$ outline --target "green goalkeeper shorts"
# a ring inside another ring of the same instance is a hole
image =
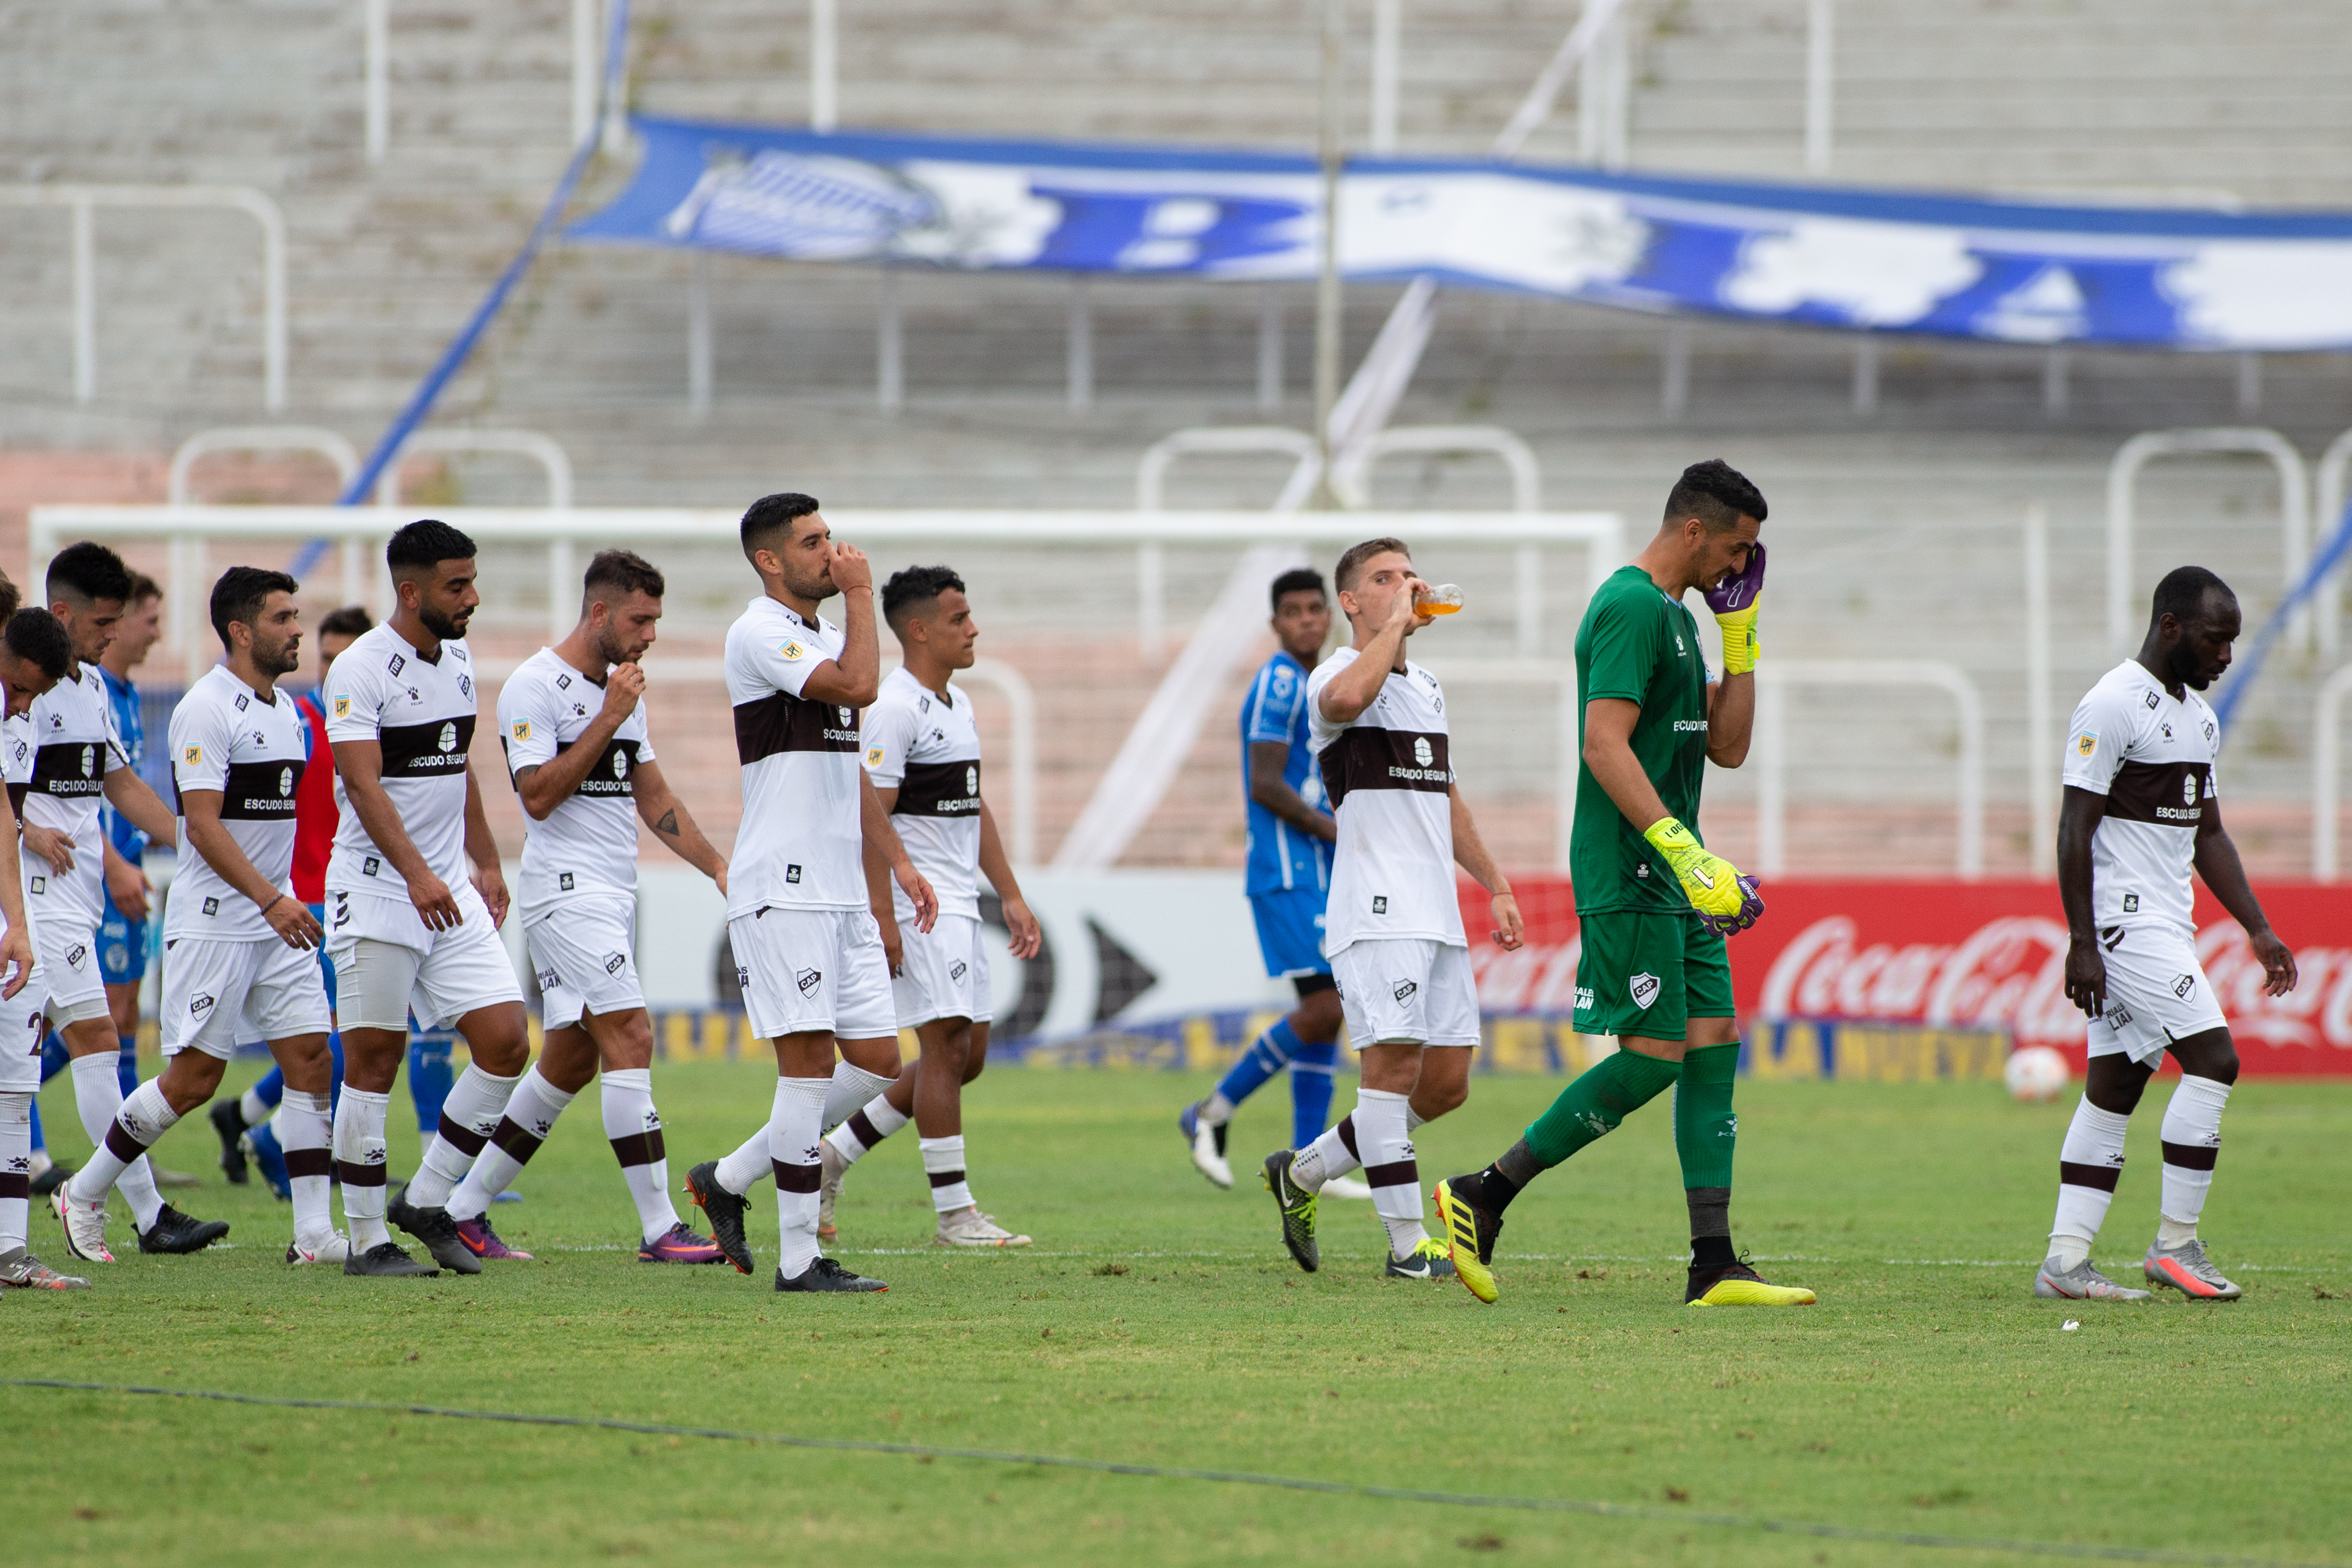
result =
[[[1686,1037],[1689,1018],[1736,1017],[1725,937],[1708,931],[1696,916],[1631,912],[1604,912],[1580,916],[1581,950],[1578,967],[1574,1022],[1579,1032],[1681,1041]]]

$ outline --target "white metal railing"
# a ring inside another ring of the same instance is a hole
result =
[[[2315,701],[2314,714],[2315,758],[2313,873],[2315,882],[2335,883],[2339,873],[2338,804],[2340,789],[2340,712],[2347,696],[2352,696],[2352,664],[2338,667],[2322,685]]]
[[[1428,455],[1490,455],[1499,459],[1511,476],[1514,510],[1525,513],[1539,509],[1541,483],[1539,465],[1526,442],[1510,430],[1496,426],[1464,425],[1460,426],[1402,426],[1381,429],[1335,461],[1332,480],[1333,492],[1349,507],[1361,510],[1370,505],[1369,484],[1371,468],[1383,457],[1409,452]]]
[[[2276,431],[2250,427],[2215,427],[2144,432],[2126,440],[2111,461],[2107,479],[2107,621],[2111,651],[2120,657],[2132,652],[2141,629],[2132,612],[2131,591],[2133,570],[2136,481],[2140,469],[2159,456],[2196,455],[2246,455],[2268,457],[2278,471],[2285,584],[2291,589],[2302,577],[2309,549],[2308,507],[2311,492],[2305,465],[2298,451]],[[2289,635],[2307,649],[2312,646],[2315,620],[2320,622],[2319,645],[2325,656],[2334,657],[2336,641],[2336,617],[2315,617],[2308,603],[2290,620]]]
[[[547,507],[558,511],[571,511],[574,501],[573,472],[565,448],[551,435],[529,430],[451,428],[415,431],[406,438],[379,476],[374,501],[382,508],[399,505],[401,461],[420,453],[508,453],[530,458],[541,467],[548,486]],[[572,540],[561,538],[549,545],[550,638],[560,640],[572,626],[579,576]]]
[[[0,185],[0,205],[64,207],[69,211],[75,394],[77,402],[89,404],[96,396],[95,208],[101,206],[152,209],[224,208],[247,213],[261,226],[263,243],[263,311],[265,406],[273,413],[284,408],[287,393],[287,242],[283,212],[266,193],[249,186],[41,183]]]
[[[1807,175],[1824,176],[1831,172],[1834,90],[1834,0],[1808,0],[1804,133],[1804,168]]]
[[[167,483],[168,505],[176,507],[194,504],[191,478],[194,464],[203,456],[220,452],[308,451],[324,456],[337,469],[340,488],[347,487],[357,474],[361,460],[352,444],[335,430],[315,426],[238,426],[203,431],[184,440],[175,451],[169,468]]]
[[[2347,502],[2347,480],[2352,478],[2352,430],[2347,430],[2331,442],[2314,468],[2314,549],[2329,538],[2342,517]],[[2312,610],[2319,618],[2322,646],[2332,650],[2342,611],[2343,586],[2349,572],[2340,561],[2311,598]]]
[[[1530,659],[1485,660],[1440,657],[1420,661],[1444,685],[1551,685],[1556,690],[1556,752],[1554,768],[1555,839],[1554,870],[1564,874],[1569,871],[1578,779],[1580,763],[1577,674],[1574,663]]]
[[[1297,463],[1293,476],[1304,475],[1310,485],[1320,458],[1314,436],[1305,432],[1283,426],[1193,427],[1177,431],[1150,445],[1139,459],[1137,473],[1137,509],[1154,513],[1165,511],[1165,473],[1179,457],[1190,455],[1268,453],[1292,456]]]
[[[1942,690],[1954,698],[1959,725],[1957,871],[1962,880],[1976,880],[1982,875],[1985,798],[1984,706],[1977,685],[1963,671],[1949,663],[1921,661],[1776,661],[1759,665],[1754,751],[1759,764],[1759,875],[1778,875],[1785,873],[1786,756],[1785,693],[1793,686],[1924,686]]]
[[[184,441],[173,455],[167,479],[168,506],[194,505],[193,470],[198,459],[215,453],[303,451],[324,456],[337,471],[339,493],[348,487],[359,470],[360,457],[352,444],[335,430],[314,426],[247,426],[217,428],[198,433]],[[164,602],[166,643],[180,651],[184,668],[192,674],[205,664],[212,635],[203,568],[204,542],[200,536],[181,536],[171,540]],[[346,539],[341,561],[345,602],[370,599],[383,614],[383,593],[369,594],[365,561],[356,540]]]

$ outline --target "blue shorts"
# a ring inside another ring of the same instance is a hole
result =
[[[134,983],[142,980],[147,970],[149,921],[131,922],[116,908],[110,894],[105,900],[98,937],[101,980],[108,985]]]
[[[1318,889],[1291,889],[1248,895],[1267,974],[1271,977],[1288,977],[1331,974],[1331,966],[1322,951],[1327,894]]]

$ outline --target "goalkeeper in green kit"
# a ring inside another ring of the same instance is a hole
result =
[[[1433,1195],[1459,1279],[1483,1302],[1497,1299],[1490,1260],[1507,1207],[1536,1176],[1576,1154],[1668,1088],[1691,1222],[1692,1253],[1685,1301],[1693,1306],[1812,1304],[1813,1291],[1766,1283],[1733,1252],[1727,1218],[1737,1123],[1732,1103],[1738,1040],[1725,940],[1764,913],[1755,882],[1705,849],[1695,831],[1706,764],[1737,768],[1747,755],[1754,710],[1757,599],[1764,581],[1765,549],[1757,539],[1768,507],[1755,486],[1718,459],[1688,467],[1671,492],[1657,536],[1592,597],[1576,638],[1581,749],[1570,864],[1582,937],[1574,1019],[1580,1032],[1616,1036],[1620,1048],[1577,1078],[1513,1146],[1486,1170],[1440,1182]],[[1720,681],[1709,680],[1685,591],[1703,592],[1722,630],[1726,665]]]

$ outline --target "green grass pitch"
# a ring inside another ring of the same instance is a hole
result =
[[[2097,1543],[2297,1561],[2352,1561],[2352,1084],[2249,1083],[2235,1096],[2205,1235],[2248,1295],[2237,1305],[2053,1303],[2030,1299],[2068,1103],[2020,1107],[1991,1085],[1743,1084],[1735,1230],[1772,1277],[1815,1287],[1813,1310],[1688,1311],[1680,1304],[1683,1210],[1664,1103],[1532,1189],[1509,1216],[1500,1305],[1482,1308],[1456,1285],[1384,1281],[1369,1205],[1325,1206],[1325,1271],[1306,1278],[1286,1260],[1252,1163],[1288,1125],[1279,1085],[1244,1109],[1233,1142],[1243,1185],[1217,1194],[1191,1171],[1171,1121],[1205,1082],[1178,1075],[1001,1069],[970,1091],[971,1163],[982,1205],[1038,1239],[1032,1252],[984,1257],[937,1253],[910,1132],[855,1171],[840,1212],[845,1259],[892,1284],[887,1296],[810,1302],[772,1294],[773,1204],[763,1185],[751,1209],[762,1275],[637,1265],[631,1214],[590,1091],[495,1217],[509,1240],[541,1255],[468,1280],[361,1282],[279,1262],[290,1220],[261,1188],[222,1186],[201,1116],[171,1134],[160,1159],[207,1177],[180,1206],[235,1221],[234,1248],[184,1260],[126,1257],[78,1295],[14,1292],[0,1306],[0,1375],[468,1406],[1142,1461],[1498,1495],[1606,1500],[1664,1512],[1633,1520],[1433,1505],[972,1461],[3,1387],[11,1542],[39,1562],[122,1564],[644,1560],[1038,1563],[1587,1561],[1770,1563],[1971,1563],[1997,1554],[1777,1535],[1696,1522],[1714,1512],[1971,1538]],[[753,1062],[657,1069],[673,1176],[737,1143],[765,1115],[773,1073]],[[1424,1184],[1493,1156],[1558,1089],[1557,1082],[1493,1077],[1419,1140]],[[2161,1082],[2143,1108],[2099,1260],[2132,1278],[2155,1221]],[[69,1086],[58,1080],[43,1107],[60,1155],[79,1156]],[[35,1250],[64,1263],[56,1219],[36,1207]],[[394,1168],[413,1157],[395,1097]]]

